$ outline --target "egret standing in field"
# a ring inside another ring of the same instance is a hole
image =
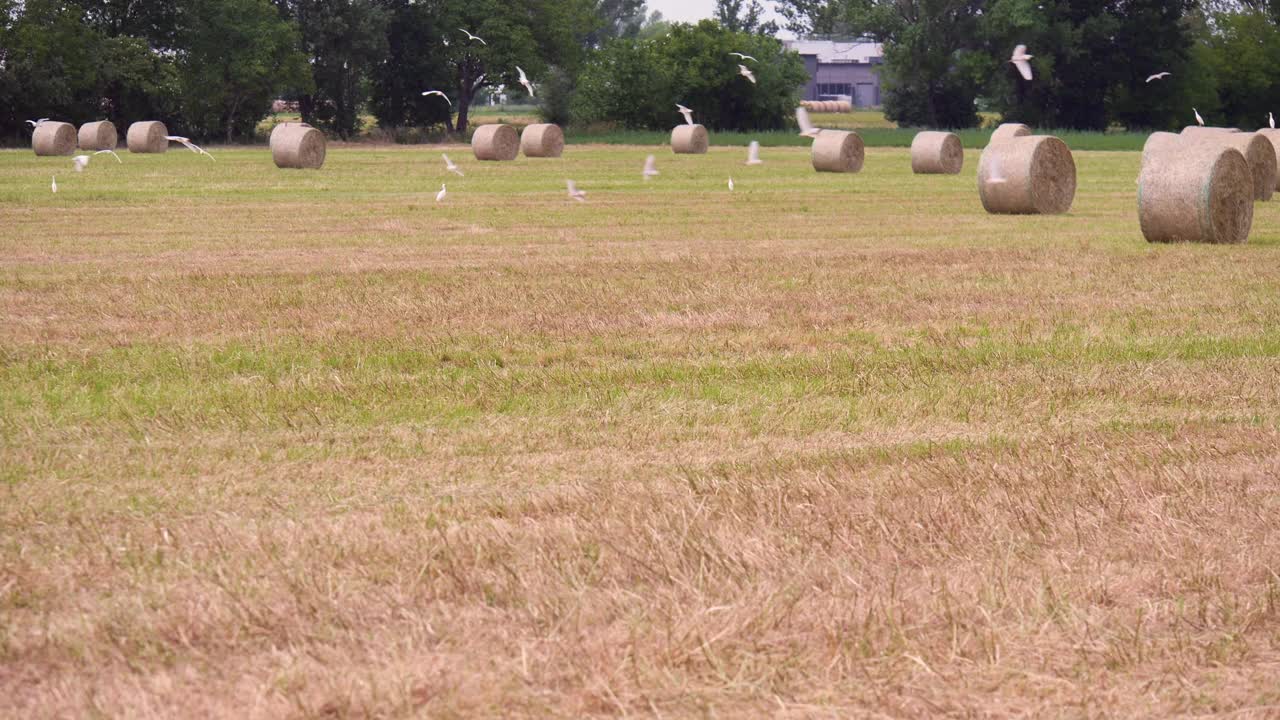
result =
[[[1027,48],[1026,45],[1020,44],[1015,47],[1010,61],[1017,69],[1023,78],[1028,81],[1033,79],[1032,69],[1028,61],[1034,57],[1026,53]]]
[[[1163,78],[1171,75],[1171,73],[1167,71],[1154,74],[1146,78],[1146,83],[1150,83],[1155,80],[1163,79]]]
[[[744,65],[738,64],[739,74],[749,80],[753,85],[756,84],[756,80],[751,70]]]
[[[51,176],[52,177],[51,190],[55,195],[58,191],[56,180],[56,176]]]
[[[572,180],[566,180],[566,184],[569,198],[581,202],[585,201],[586,197],[585,191],[579,190],[576,185]]]
[[[519,66],[515,66],[519,74],[519,83],[524,86],[531,98],[535,96],[534,86],[528,78],[525,72]]]
[[[760,146],[758,141],[753,141],[749,144],[748,153],[748,158],[746,162],[747,165],[755,165],[764,163],[759,156]]]
[[[680,114],[684,117],[686,124],[690,125],[694,124],[692,117],[693,110],[678,103],[677,102],[676,106]]]
[[[1274,116],[1270,111],[1268,114],[1270,128],[1274,130],[1276,126]]]
[[[441,189],[436,195],[435,200],[438,203],[444,200],[447,195],[447,191],[446,186],[443,182]]]
[[[437,90],[429,90],[422,93],[423,96],[437,95],[445,99],[447,103],[451,106],[452,103],[444,92]]]
[[[446,170],[454,173],[461,177],[461,176],[465,176],[458,166],[449,158],[447,154],[442,153],[442,157],[446,165]]]
[[[800,129],[799,135],[814,138],[822,131],[811,122],[807,109],[802,106],[795,109],[797,123]]]
[[[732,176],[728,178],[727,186],[729,191],[733,193],[735,186]]]
[[[644,166],[642,174],[643,179],[647,181],[650,177],[657,176],[659,172],[656,167],[656,160],[653,154],[647,156]]]

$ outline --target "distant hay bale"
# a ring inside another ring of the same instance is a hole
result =
[[[865,150],[863,140],[856,132],[829,130],[822,130],[812,142],[812,165],[817,172],[858,173],[863,166]]]
[[[988,146],[1009,139],[1016,137],[1023,137],[1032,135],[1032,130],[1026,125],[1018,123],[1005,123],[998,126],[993,132],[988,142]]]
[[[852,102],[848,101],[837,101],[837,112],[842,113],[851,113],[853,110]]]
[[[165,138],[169,134],[165,125],[157,121],[139,121],[131,124],[126,135],[126,142],[128,150],[132,153],[163,153],[167,151],[170,142]]]
[[[980,157],[978,172],[979,193],[983,206],[989,213],[1008,214],[1055,214],[1068,212],[1073,202],[1076,186],[1076,171],[1073,156],[1064,142],[1054,136],[1016,136],[988,145]]]
[[[75,127],[69,123],[50,121],[40,122],[35,128],[32,137],[32,147],[36,156],[60,156],[73,154],[76,148],[77,139]]]
[[[673,130],[671,136],[671,146],[674,153],[679,154],[703,154],[707,152],[709,145],[709,136],[705,127],[699,124],[690,125],[685,124],[676,126]]]
[[[1139,220],[1143,236],[1150,242],[1242,243],[1247,240],[1253,217],[1253,175],[1242,153],[1236,148],[1217,144],[1169,140],[1178,136],[1161,132],[1162,137],[1154,143],[1148,141],[1138,185]]]
[[[555,158],[561,156],[565,145],[563,130],[556,124],[533,124],[526,127],[521,134],[521,150],[527,157],[544,158]]]
[[[327,143],[324,134],[319,130],[304,123],[281,123],[273,128],[269,138],[269,144],[273,161],[278,168],[287,169],[321,169],[326,157]]]
[[[917,133],[911,145],[911,163],[913,174],[958,174],[963,167],[964,155],[962,143],[957,135],[949,132],[925,131]]]
[[[1192,142],[1205,143],[1233,147],[1242,153],[1250,168],[1253,179],[1254,199],[1258,201],[1269,201],[1276,189],[1277,179],[1277,165],[1276,148],[1269,139],[1258,133],[1246,133],[1237,131],[1197,132],[1188,133],[1185,129],[1182,136]],[[1196,128],[1201,131],[1209,130],[1205,128]]]
[[[472,138],[472,148],[475,159],[485,161],[511,161],[516,159],[520,146],[519,134],[514,127],[506,124],[486,124],[476,128]]]
[[[1276,189],[1280,191],[1280,130],[1268,128],[1258,130],[1258,134],[1268,139],[1272,144],[1276,151],[1278,168]]]
[[[104,120],[86,123],[79,128],[78,135],[78,145],[83,150],[90,151],[113,150],[118,146],[118,134],[113,123]]]

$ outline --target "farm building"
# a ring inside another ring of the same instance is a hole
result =
[[[802,100],[847,100],[859,107],[879,106],[881,102],[879,68],[883,61],[883,49],[881,44],[865,38],[847,40],[805,39],[785,40],[786,47],[802,56],[810,78],[804,90]]]

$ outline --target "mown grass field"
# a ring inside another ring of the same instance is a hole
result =
[[[467,177],[445,174],[436,148],[333,146],[322,172],[276,171],[265,148],[218,150],[216,163],[184,152],[95,160],[83,175],[69,161],[0,151],[0,717],[774,716],[779,717],[1275,717],[1280,700],[1280,202],[1258,205],[1251,242],[1241,246],[1148,246],[1136,226],[1136,153],[1077,152],[1080,189],[1068,216],[988,217],[976,199],[974,152],[960,177],[913,177],[903,149],[871,149],[861,175],[815,175],[802,148],[768,150],[765,165],[745,168],[739,147],[690,158],[643,147],[571,146],[563,159],[480,165],[464,147],[447,148]],[[642,183],[640,166],[655,151],[662,176]],[[566,177],[588,192],[585,204],[565,197]]]

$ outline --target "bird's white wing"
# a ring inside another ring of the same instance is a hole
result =
[[[80,155],[73,158],[73,163],[75,171],[82,172],[89,163],[90,157],[86,155]]]
[[[750,69],[743,65],[739,64],[739,71],[742,76],[746,78],[754,84],[756,81],[753,74]]]
[[[1199,114],[1197,109],[1193,108],[1193,113],[1198,125],[1202,126],[1204,125],[1204,121],[1201,115]]]
[[[796,119],[802,135],[809,136],[816,136],[818,130],[811,121],[807,109],[803,107],[796,107]]]
[[[516,66],[519,76],[519,82],[524,83],[529,82],[527,76],[524,70],[518,66]]]
[[[118,163],[122,164],[121,160],[114,150],[108,149],[95,151],[94,155],[106,153],[112,155],[116,159]]]
[[[1023,78],[1028,81],[1033,79],[1032,69],[1029,63],[1025,60],[1020,59],[1012,61],[1015,66]]]
[[[1027,48],[1025,44],[1020,44],[1015,47],[1012,58],[1017,58],[1026,55]]]

